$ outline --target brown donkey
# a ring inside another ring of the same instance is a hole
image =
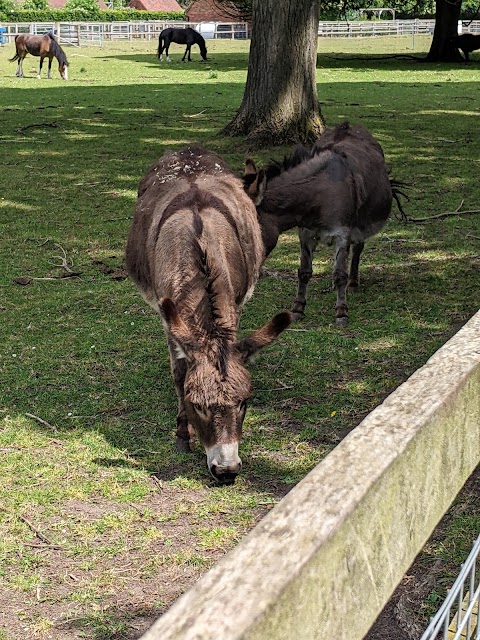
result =
[[[394,180],[390,182],[382,148],[366,128],[345,123],[325,131],[310,150],[300,145],[296,147],[292,155],[281,163],[275,162],[266,169],[267,185],[263,198],[257,208],[267,255],[275,248],[280,233],[298,225],[301,249],[301,259],[298,274],[298,288],[293,310],[297,317],[303,315],[306,304],[306,287],[312,275],[313,255],[319,241],[336,246],[333,281],[337,293],[336,310],[336,324],[343,325],[347,323],[348,309],[346,296],[347,288],[358,288],[360,258],[366,239],[379,232],[388,219],[394,196],[403,214],[398,198],[399,190],[394,188]],[[247,187],[258,179],[253,161],[247,161],[244,182]],[[351,247],[352,255],[349,269],[348,258]]]
[[[290,312],[279,313],[266,325],[239,342],[236,335],[242,305],[252,294],[265,256],[261,233],[254,204],[243,188],[242,182],[232,174],[219,156],[197,147],[189,147],[179,152],[167,152],[140,182],[134,219],[126,249],[126,260],[128,271],[145,299],[160,315],[166,332],[172,370],[178,398],[177,443],[180,450],[187,451],[195,432],[205,448],[208,467],[214,478],[221,483],[233,482],[242,467],[238,452],[247,401],[251,393],[251,379],[245,364],[254,353],[274,340],[293,321]],[[250,195],[258,201],[260,197],[262,175],[250,185]]]

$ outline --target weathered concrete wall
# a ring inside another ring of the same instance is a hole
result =
[[[480,460],[480,312],[421,368],[383,402],[274,508],[240,544],[214,567],[161,618],[141,639],[150,640],[361,640],[432,531]]]

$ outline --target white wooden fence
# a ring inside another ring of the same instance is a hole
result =
[[[102,44],[106,40],[156,40],[163,29],[167,27],[191,27],[203,34],[205,38],[226,39],[246,39],[250,37],[249,26],[245,23],[224,23],[212,22],[205,23],[161,21],[121,21],[115,22],[52,22],[0,23],[6,30],[4,34],[7,42],[13,42],[16,35],[22,33],[30,33],[34,34],[52,31],[56,34],[61,44],[68,44],[76,46],[98,44]]]
[[[56,33],[61,44],[69,44],[75,46],[101,44],[105,41],[116,40],[156,40],[163,29],[170,26],[183,28],[189,26],[197,30],[209,39],[247,39],[251,36],[248,23],[199,22],[137,21],[126,21],[124,22],[110,22],[0,23],[7,30],[4,34],[7,42],[13,42],[15,35],[22,33],[43,33],[52,30]],[[419,35],[433,35],[435,20],[390,20],[376,21],[343,21],[319,22],[319,37],[369,37]],[[466,26],[462,26],[463,30],[473,33],[480,33],[480,19]],[[463,25],[468,24],[464,20]]]

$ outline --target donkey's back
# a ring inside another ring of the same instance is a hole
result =
[[[182,306],[189,310],[191,291],[185,292],[185,283],[198,269],[198,251],[209,251],[209,259],[221,272],[232,299],[240,304],[258,277],[264,251],[254,205],[244,190],[242,182],[227,168],[222,158],[199,147],[189,147],[179,152],[167,152],[140,182],[134,220],[126,250],[127,269],[149,303],[158,311],[158,299],[165,296],[180,300]]]

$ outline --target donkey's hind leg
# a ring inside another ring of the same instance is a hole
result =
[[[179,452],[190,452],[193,446],[195,433],[193,427],[188,423],[188,419],[186,414],[184,398],[184,384],[187,368],[187,362],[185,358],[179,358],[175,344],[168,339],[168,345],[169,349],[172,372],[174,379],[178,401],[178,410],[176,422],[177,423],[176,438],[176,447]]]
[[[348,280],[348,289],[357,290],[359,283],[359,267],[360,257],[364,247],[364,243],[363,242],[359,243],[355,243],[352,248],[352,254],[350,266],[350,270]]]
[[[312,265],[313,255],[318,243],[315,233],[305,228],[299,228],[298,231],[300,242],[300,248],[301,252],[300,259],[300,265],[298,271],[298,284],[296,297],[292,311],[295,315],[297,319],[303,316],[306,303],[306,291],[308,283],[312,275]]]
[[[348,308],[346,296],[348,277],[348,258],[350,246],[350,241],[344,237],[336,237],[336,252],[334,269],[333,274],[333,282],[337,292],[336,311],[336,322],[337,326],[343,326],[347,324],[348,320]]]

